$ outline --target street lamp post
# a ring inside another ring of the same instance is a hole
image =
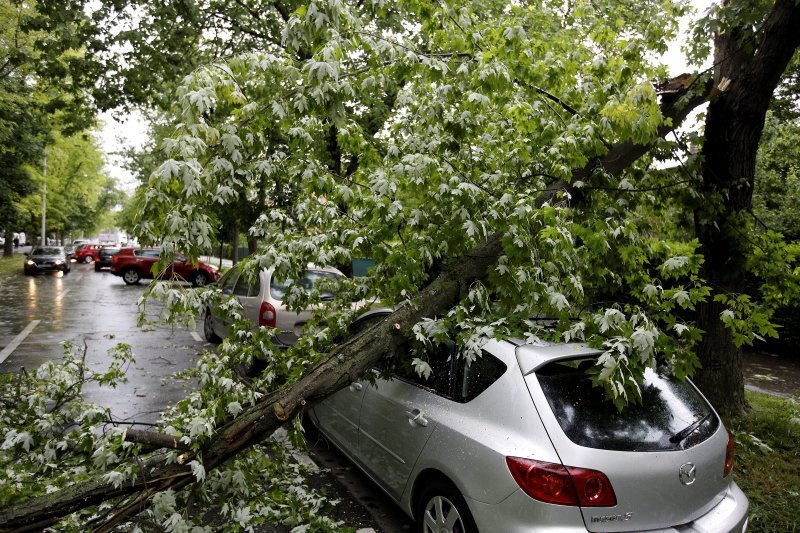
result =
[[[42,209],[41,232],[41,241],[42,246],[47,246],[46,239],[46,194],[47,162],[47,158],[46,153],[44,157],[43,173],[44,179],[42,201]]]

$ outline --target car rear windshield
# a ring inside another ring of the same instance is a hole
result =
[[[585,447],[624,451],[658,451],[687,449],[709,438],[719,428],[719,421],[708,404],[689,382],[661,375],[653,370],[646,370],[644,383],[640,384],[642,403],[631,404],[620,411],[605,397],[602,387],[593,386],[590,372],[595,364],[595,359],[581,359],[551,363],[536,371],[537,378],[561,428],[571,441]]]
[[[305,272],[304,276],[300,279],[295,281],[279,280],[273,275],[270,285],[270,293],[272,297],[278,300],[282,300],[289,287],[296,284],[307,290],[311,290],[323,280],[328,280],[332,282],[340,278],[338,274],[331,272],[315,270],[310,270]]]

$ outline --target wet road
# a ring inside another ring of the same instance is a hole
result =
[[[86,348],[86,360],[91,369],[101,370],[107,368],[110,358],[106,352],[121,342],[131,345],[136,362],[127,369],[128,381],[115,389],[86,388],[87,400],[111,408],[114,418],[127,421],[156,422],[158,413],[167,405],[182,398],[193,384],[170,377],[176,372],[194,366],[198,352],[206,345],[196,333],[185,329],[172,329],[158,325],[137,326],[137,302],[147,285],[128,286],[119,278],[106,271],[95,272],[93,265],[73,263],[71,274],[23,275],[21,259],[19,271],[0,278],[0,372],[16,372],[22,367],[33,369],[47,360],[58,360],[64,354],[60,342],[67,340]],[[157,304],[151,301],[148,306],[149,312],[158,312]]]

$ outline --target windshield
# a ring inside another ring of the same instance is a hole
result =
[[[37,247],[32,250],[31,255],[38,255],[49,256],[62,255],[62,249],[58,247]]]
[[[686,449],[703,441],[712,435],[719,426],[719,421],[708,404],[689,382],[663,376],[650,369],[646,370],[644,383],[640,384],[642,396],[641,404],[630,404],[620,412],[604,395],[603,389],[592,385],[589,372],[595,364],[594,358],[550,363],[536,372],[536,376],[563,431],[572,442],[586,447],[625,451],[654,451]]]

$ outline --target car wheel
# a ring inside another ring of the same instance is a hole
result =
[[[94,257],[90,255],[89,255],[84,258],[84,262],[88,264],[94,262]]]
[[[207,309],[204,319],[204,335],[207,341],[213,343],[217,344],[221,342],[221,338],[214,332],[211,311]]]
[[[447,482],[434,481],[424,489],[420,497],[416,516],[420,532],[425,533],[477,533],[477,527],[465,501],[457,489]]]
[[[101,268],[99,264],[95,263],[94,268],[95,272],[97,272],[101,271]]]
[[[140,281],[141,277],[140,273],[134,267],[125,271],[122,275],[124,282],[129,285],[137,284]]]
[[[198,287],[203,287],[207,285],[209,280],[209,276],[203,271],[198,271],[193,277],[192,282],[193,286]]]
[[[27,269],[24,269],[24,274],[27,276],[29,276],[33,274],[33,272]]]

